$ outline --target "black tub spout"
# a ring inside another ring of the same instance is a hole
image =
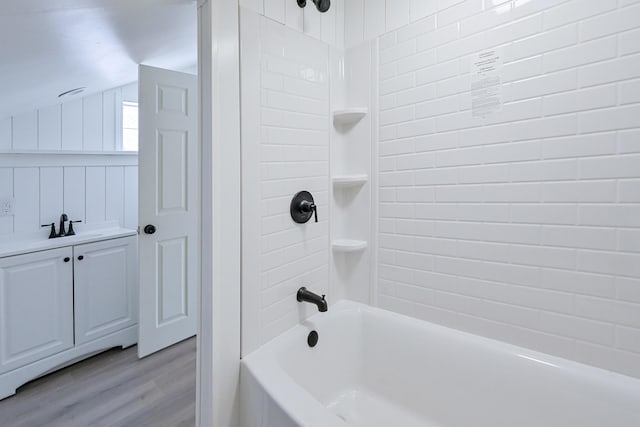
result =
[[[306,289],[306,287],[301,287],[297,293],[297,302],[307,302],[317,305],[319,312],[324,312],[328,311],[328,305],[324,295],[320,296]]]

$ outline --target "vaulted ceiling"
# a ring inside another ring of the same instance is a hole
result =
[[[60,102],[56,95],[73,88],[85,86],[87,95],[137,80],[137,65],[141,63],[176,70],[194,67],[197,59],[197,13],[195,0],[0,0],[0,118]]]

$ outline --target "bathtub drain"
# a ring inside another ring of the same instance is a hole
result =
[[[314,330],[310,332],[307,339],[307,342],[310,347],[315,347],[318,341],[318,333]]]

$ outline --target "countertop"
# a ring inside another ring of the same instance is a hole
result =
[[[64,247],[77,245],[112,239],[138,235],[136,230],[122,228],[117,226],[112,227],[98,228],[82,230],[76,230],[77,235],[57,238],[52,239],[48,239],[48,232],[42,238],[42,234],[18,237],[11,237],[12,240],[7,242],[0,242],[0,258],[28,253],[36,252]]]

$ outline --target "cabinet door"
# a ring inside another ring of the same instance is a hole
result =
[[[133,236],[77,246],[74,247],[75,334],[76,344],[81,344],[119,330],[137,324],[137,237]]]
[[[10,257],[0,259],[0,374],[73,347],[73,284],[72,251],[70,247]]]

